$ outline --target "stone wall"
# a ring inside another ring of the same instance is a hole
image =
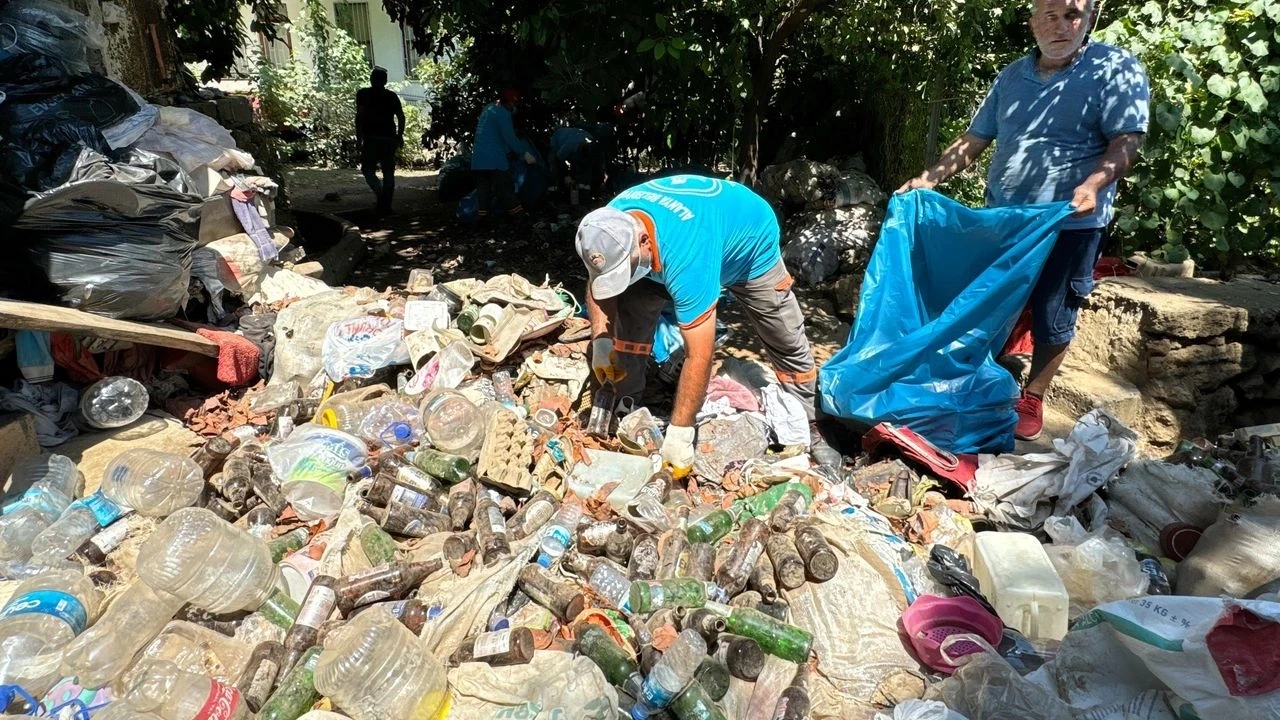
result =
[[[1257,279],[1240,279],[1226,283],[1201,279],[1165,278],[1118,278],[1101,281],[1082,309],[1079,330],[1067,362],[1098,375],[1111,374],[1134,386],[1141,395],[1141,406],[1136,418],[1130,417],[1153,449],[1167,449],[1183,437],[1210,436],[1236,427],[1280,421],[1280,285]]]

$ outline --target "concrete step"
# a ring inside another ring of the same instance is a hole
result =
[[[1076,362],[1070,359],[1062,367],[1050,388],[1046,400],[1047,408],[1068,417],[1072,422],[1095,408],[1104,408],[1128,427],[1136,430],[1140,427],[1144,406],[1143,398],[1139,390],[1131,383],[1117,375]]]

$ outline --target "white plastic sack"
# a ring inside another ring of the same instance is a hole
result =
[[[856,270],[866,265],[878,236],[883,217],[882,210],[866,205],[856,205],[851,207],[797,214],[785,224],[783,256],[788,267],[802,283],[812,285],[820,282],[839,270],[842,263],[854,265],[848,270]]]
[[[1043,686],[1056,688],[1082,718],[1084,711],[1106,709],[1152,691],[1176,694],[1174,717],[1233,720],[1280,717],[1280,668],[1275,651],[1280,645],[1280,603],[1231,599],[1168,596],[1142,598],[1103,605],[1080,619],[1065,638],[1056,658],[1028,677]],[[1154,696],[1168,702],[1168,696]]]
[[[203,164],[214,170],[225,170],[231,172],[252,170],[256,162],[249,153],[239,150],[230,133],[212,118],[196,111],[185,108],[162,106],[154,124],[136,143],[136,147],[154,152],[170,154],[186,171],[194,171]]]
[[[305,387],[309,387],[322,371],[322,346],[329,326],[336,321],[365,316],[365,308],[356,295],[338,289],[290,304],[278,313],[273,329],[276,342],[273,372],[269,382],[273,386],[293,380]]]
[[[993,652],[987,651],[968,656],[969,660],[950,677],[930,689],[928,699],[940,701],[969,720],[1074,720],[1070,708],[1049,690],[1019,675],[1009,663]]]
[[[894,706],[892,715],[881,713],[877,715],[875,720],[968,720],[964,716],[950,710],[942,702],[911,699]]]
[[[781,386],[775,383],[770,383],[761,390],[763,411],[780,445],[801,445],[808,447],[811,440],[808,419],[802,402],[795,396],[782,390]]]
[[[1225,509],[1218,520],[1207,528],[1190,555],[1179,565],[1176,583],[1177,594],[1214,597],[1223,594],[1238,597],[1245,597],[1261,586],[1280,577],[1280,498],[1269,495],[1260,497],[1254,506],[1248,507],[1238,504]]]
[[[1065,516],[1113,478],[1136,455],[1137,435],[1101,408],[1095,409],[1079,419],[1068,437],[1054,440],[1054,452],[1019,455],[980,455],[973,498],[980,509],[997,522],[1013,530],[1032,531],[1037,530],[1050,514]]]
[[[587,657],[556,651],[537,651],[529,664],[495,668],[483,663],[465,663],[450,671],[448,678],[452,698],[450,717],[484,720],[514,719],[537,720],[612,720],[617,717],[618,692],[608,683],[599,667]]]
[[[816,515],[817,525],[840,561],[836,576],[824,583],[809,583],[785,593],[791,608],[791,623],[814,633],[814,651],[819,661],[809,683],[813,719],[866,716],[868,707],[886,697],[918,697],[923,690],[918,663],[905,647],[899,632],[898,620],[906,606],[900,590],[860,554],[859,542],[865,531],[848,516],[828,511]],[[856,607],[850,605],[850,598],[856,598]]]
[[[1089,534],[1074,517],[1049,517],[1043,527],[1053,542],[1044,548],[1066,588],[1070,599],[1070,617],[1075,618],[1100,604],[1137,597],[1146,594],[1149,579],[1142,569],[1133,551],[1117,533],[1106,530]]]
[[[1183,522],[1205,529],[1215,522],[1221,509],[1229,502],[1216,488],[1220,480],[1210,469],[1167,463],[1155,460],[1134,460],[1108,487],[1108,502],[1116,527],[1145,546],[1153,549],[1158,547],[1160,530],[1171,524]]]

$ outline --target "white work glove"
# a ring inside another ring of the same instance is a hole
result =
[[[591,346],[591,360],[593,372],[597,380],[600,384],[621,382],[626,376],[626,372],[621,365],[617,354],[614,350],[614,344],[612,339],[608,337],[600,337],[593,340]]]
[[[670,425],[667,429],[661,449],[661,455],[664,467],[668,469],[676,479],[680,479],[688,475],[694,465],[695,451],[694,447],[695,433],[695,428],[682,426]]]
[[[526,152],[523,157],[526,164],[532,165],[537,163],[537,159],[531,152]]]

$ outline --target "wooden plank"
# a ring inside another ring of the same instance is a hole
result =
[[[0,327],[18,330],[38,330],[129,341],[142,344],[166,347],[193,352],[212,357],[219,355],[217,344],[195,333],[161,325],[108,318],[70,308],[42,304],[0,299]]]

